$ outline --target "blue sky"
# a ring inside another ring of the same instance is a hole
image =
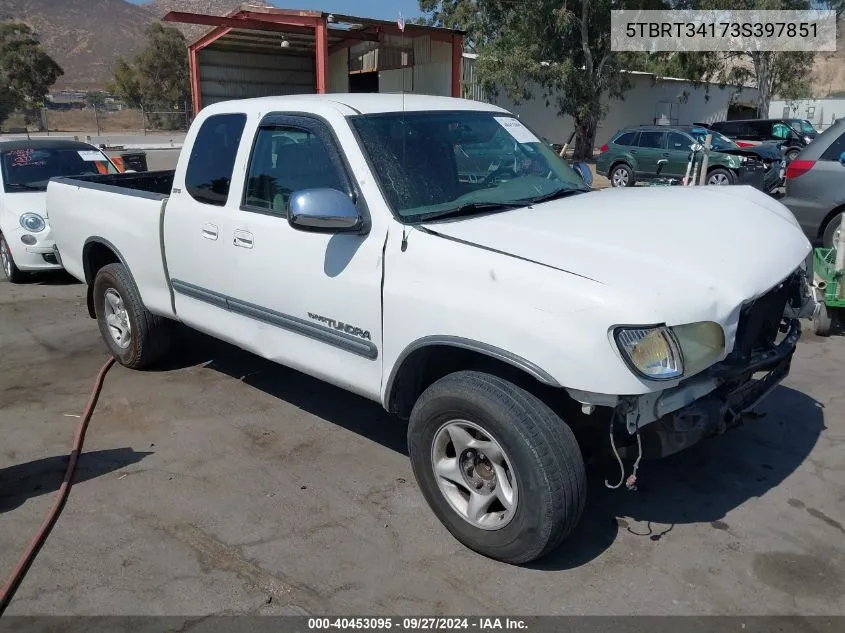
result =
[[[405,18],[415,17],[420,15],[418,0],[392,0],[388,3],[384,0],[290,0],[281,1],[277,0],[273,3],[284,8],[320,10],[360,16],[392,20],[397,18],[400,11]],[[136,4],[144,4],[146,0],[128,0]]]

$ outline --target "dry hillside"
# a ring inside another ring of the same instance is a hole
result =
[[[92,89],[102,87],[111,77],[111,69],[117,56],[130,56],[142,48],[144,43],[144,31],[148,24],[162,17],[171,10],[222,15],[242,5],[241,0],[153,0],[148,3],[137,5],[121,0],[0,0],[0,19],[11,19],[25,22],[36,30],[45,49],[64,68],[65,74],[56,85],[56,89]],[[207,26],[174,25],[181,29],[189,41],[205,31]],[[262,0],[251,0],[248,4],[262,5]]]
[[[832,93],[845,91],[845,17],[838,23],[837,34],[837,51],[833,53],[820,53],[817,57],[813,71],[812,80],[814,91],[814,96],[823,98]]]

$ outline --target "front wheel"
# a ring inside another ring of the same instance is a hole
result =
[[[573,530],[583,512],[586,496],[586,473],[580,449],[570,427],[537,397],[509,382],[491,375],[473,371],[460,371],[438,380],[421,395],[411,413],[408,434],[409,452],[415,477],[429,506],[452,535],[469,548],[486,556],[509,563],[520,564],[535,560],[555,549]]]
[[[733,174],[729,170],[722,168],[715,168],[709,172],[706,181],[706,185],[711,185],[724,186],[733,184],[734,180]]]
[[[792,149],[788,151],[787,151],[785,155],[785,157],[786,161],[790,162],[796,159],[800,152],[798,149]]]
[[[119,363],[129,368],[138,369],[151,365],[162,357],[168,351],[170,340],[170,324],[164,319],[151,313],[144,307],[137,289],[125,266],[121,264],[109,264],[100,269],[95,277],[93,292],[95,311],[102,337],[111,353]]]
[[[2,266],[5,277],[11,283],[17,284],[23,282],[24,274],[16,266],[9,246],[6,241],[4,236],[0,234],[0,263]]]

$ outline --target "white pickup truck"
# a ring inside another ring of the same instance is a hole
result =
[[[787,375],[800,332],[798,317],[808,304],[806,263],[812,248],[791,213],[778,202],[750,187],[666,187],[591,191],[580,176],[508,111],[479,102],[426,96],[332,94],[231,101],[204,108],[191,127],[175,172],[60,178],[48,184],[48,207],[60,260],[68,272],[88,284],[88,306],[111,353],[126,367],[144,368],[165,354],[174,320],[378,402],[400,418],[408,419],[409,453],[417,482],[432,510],[455,537],[474,550],[503,561],[522,564],[548,553],[569,535],[582,515],[587,487],[579,433],[599,429],[609,452],[628,458],[671,454],[735,423]]]

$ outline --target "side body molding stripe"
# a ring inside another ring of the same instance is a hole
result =
[[[378,356],[378,349],[374,343],[328,327],[310,322],[303,319],[278,312],[267,308],[218,293],[177,279],[172,279],[172,286],[175,292],[183,295],[215,306],[310,338],[374,361]]]

